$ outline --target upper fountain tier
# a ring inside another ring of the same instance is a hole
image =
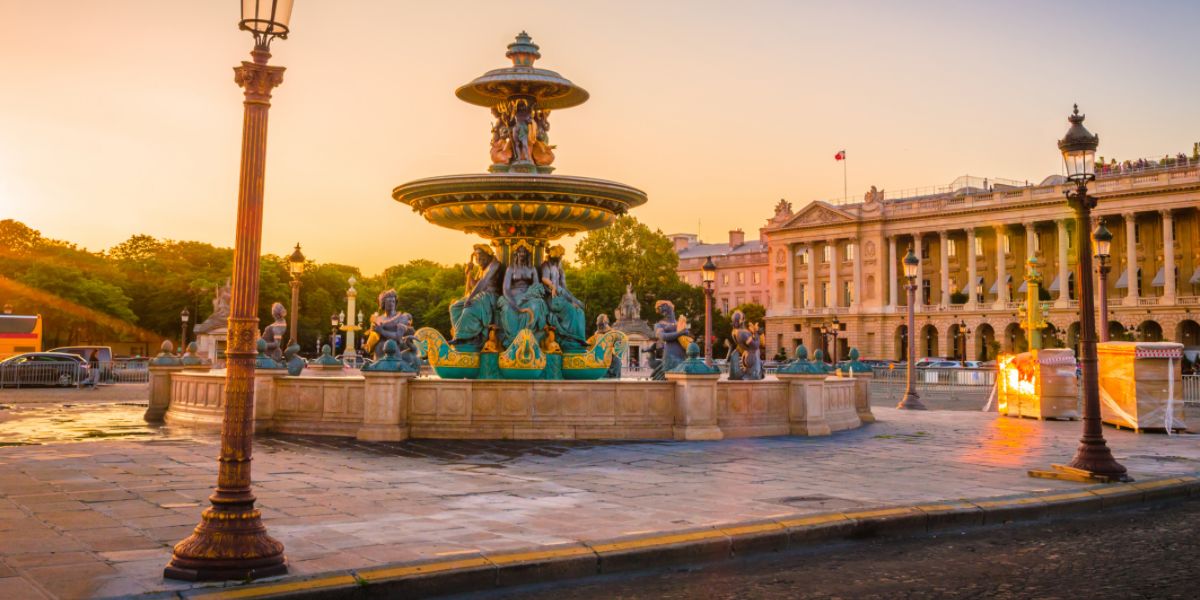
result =
[[[540,58],[539,46],[533,43],[529,35],[523,30],[509,46],[505,56],[512,60],[512,66],[492,70],[457,89],[456,96],[466,102],[491,109],[517,98],[531,98],[538,108],[545,110],[565,109],[582,104],[590,97],[587,91],[553,71],[534,67],[533,62]]]
[[[589,99],[586,91],[554,72],[533,67],[539,48],[524,31],[508,47],[507,56],[514,66],[493,70],[457,89],[456,96],[469,103],[490,108],[493,118],[490,148],[492,163],[487,174],[441,176],[412,181],[395,187],[392,198],[410,206],[433,224],[477,234],[495,241],[525,239],[539,247],[558,237],[608,226],[619,216],[647,201],[645,192],[620,183],[581,177],[551,175],[555,147],[549,143],[549,111],[576,106]]]

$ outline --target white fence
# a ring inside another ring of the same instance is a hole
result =
[[[1183,399],[1185,403],[1200,405],[1200,374],[1183,375]]]

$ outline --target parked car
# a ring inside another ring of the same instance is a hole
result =
[[[75,346],[54,348],[47,352],[72,354],[78,356],[86,362],[92,370],[98,370],[98,374],[92,374],[99,377],[98,381],[102,383],[115,383],[115,378],[113,372],[114,362],[111,348],[106,346]]]
[[[75,354],[51,352],[37,352],[15,355],[0,362],[0,387],[47,386],[68,386],[87,381],[89,376],[89,366],[84,360]]]

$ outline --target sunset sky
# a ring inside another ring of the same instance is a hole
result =
[[[541,47],[540,66],[558,71],[592,93],[590,102],[552,117],[558,173],[613,179],[644,189],[651,200],[633,214],[667,233],[698,230],[706,241],[720,241],[736,226],[755,237],[780,197],[796,204],[842,196],[842,166],[832,158],[840,148],[848,150],[849,194],[859,198],[870,185],[890,190],[947,184],[961,174],[1037,181],[1061,170],[1055,144],[1076,101],[1101,139],[1100,155],[1122,159],[1189,151],[1200,136],[1195,31],[1200,15],[1199,2],[1015,2],[525,1],[295,0],[291,39],[274,42],[272,64],[288,67],[270,113],[263,251],[285,255],[298,240],[311,259],[360,266],[367,274],[416,258],[461,262],[476,238],[432,225],[389,197],[393,187],[414,178],[486,170],[490,114],[454,98],[453,89],[490,69],[506,65],[505,46],[524,28]],[[137,0],[39,2],[0,0],[0,218],[16,218],[52,237],[103,250],[137,233],[232,246],[242,119],[241,90],[233,83],[232,67],[249,55],[251,37],[237,29],[237,2]]]

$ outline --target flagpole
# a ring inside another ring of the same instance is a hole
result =
[[[847,158],[844,157],[842,161],[843,163],[843,181],[844,187],[843,200],[843,204],[845,204],[848,197],[847,172]]]

